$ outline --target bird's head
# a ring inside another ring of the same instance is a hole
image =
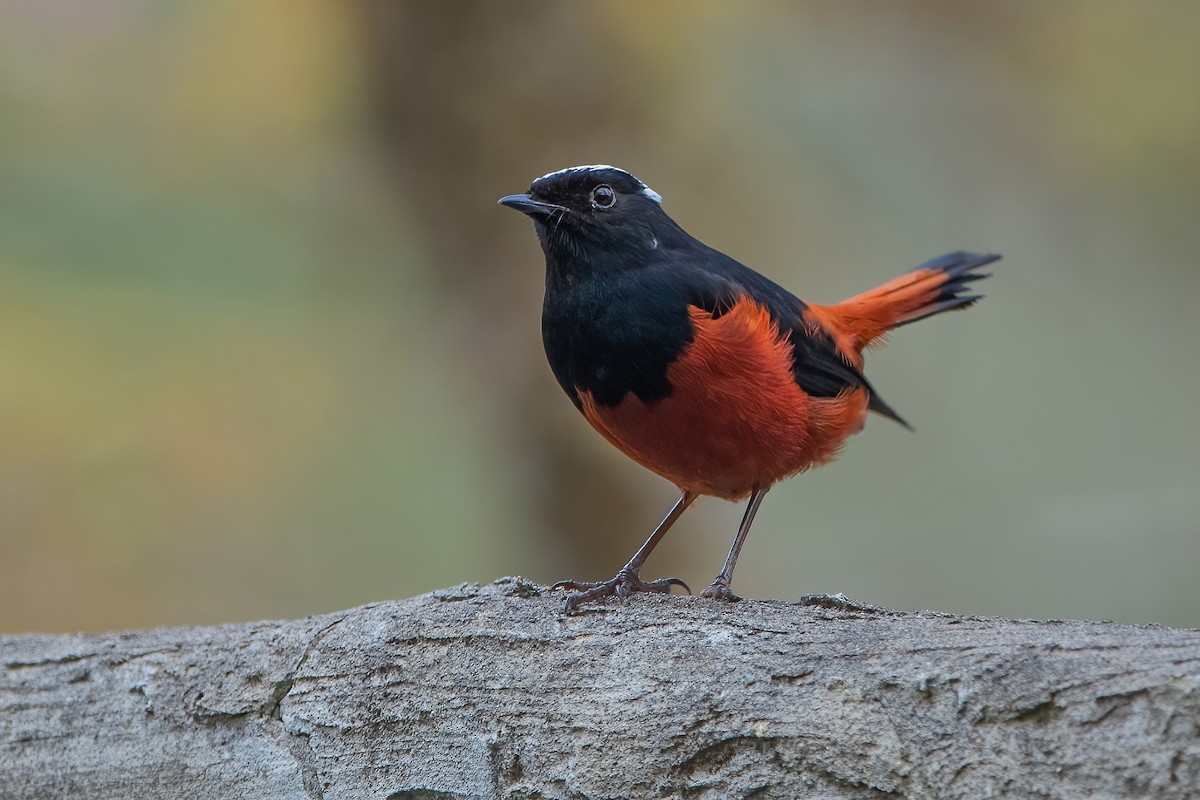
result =
[[[531,217],[551,270],[605,270],[626,268],[674,239],[682,232],[661,208],[662,197],[626,170],[606,165],[569,167],[544,175],[533,182],[528,192],[501,197],[498,203],[515,209]]]

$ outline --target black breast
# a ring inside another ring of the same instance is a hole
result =
[[[667,367],[693,338],[686,293],[679,285],[653,280],[652,269],[599,280],[584,281],[571,286],[548,286],[543,307],[542,327],[544,347],[552,370],[565,392],[579,407],[579,391],[588,391],[599,406],[614,407],[630,392],[647,403],[670,396],[672,389],[666,374]]]

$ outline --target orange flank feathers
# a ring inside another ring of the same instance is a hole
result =
[[[693,340],[666,370],[673,392],[665,399],[645,403],[630,393],[614,408],[598,406],[587,391],[580,391],[583,413],[593,427],[633,460],[676,484],[682,490],[737,501],[790,475],[833,459],[845,439],[862,428],[868,405],[867,391],[855,388],[833,398],[812,397],[798,386],[792,373],[792,350],[765,308],[744,296],[718,318],[695,306],[689,308],[694,331]]]

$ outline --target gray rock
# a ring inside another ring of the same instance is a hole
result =
[[[572,617],[560,613],[561,598],[518,578],[486,586],[470,585],[304,620],[79,636],[9,636],[0,640],[0,798],[439,798],[963,798],[1200,798],[1200,631],[1073,621],[1023,621],[890,611],[821,596],[794,603],[749,601],[727,605],[681,596],[643,596],[594,604]]]

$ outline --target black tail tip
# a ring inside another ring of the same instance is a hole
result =
[[[944,272],[952,277],[963,275],[1001,259],[1002,255],[995,253],[978,253],[966,251],[955,251],[930,260],[919,266],[915,270],[936,270]],[[987,277],[987,275],[980,274],[977,278]]]
[[[945,282],[939,287],[938,294],[913,314],[899,322],[897,327],[919,321],[943,312],[971,307],[984,296],[978,293],[967,294],[968,284],[991,277],[991,273],[976,272],[977,269],[999,260],[1002,255],[993,253],[976,253],[964,251],[956,251],[931,260],[913,270],[922,272],[937,271],[946,275]]]

